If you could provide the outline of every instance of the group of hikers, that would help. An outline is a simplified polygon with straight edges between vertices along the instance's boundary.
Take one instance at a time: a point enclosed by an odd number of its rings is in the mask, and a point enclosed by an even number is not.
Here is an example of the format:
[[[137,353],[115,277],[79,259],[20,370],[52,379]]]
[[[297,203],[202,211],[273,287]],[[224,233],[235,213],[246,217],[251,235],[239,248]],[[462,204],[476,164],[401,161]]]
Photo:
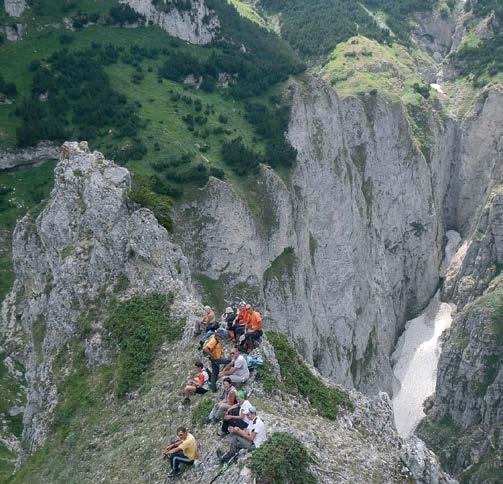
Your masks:
[[[211,365],[211,371],[200,361],[195,362],[195,376],[188,381],[183,391],[183,403],[190,403],[190,397],[197,394],[204,394],[210,390],[217,393],[217,384],[221,382],[222,394],[205,420],[208,424],[222,421],[220,436],[228,439],[229,447],[227,453],[217,449],[218,459],[223,463],[232,459],[240,449],[255,450],[266,440],[267,433],[265,423],[257,414],[257,409],[250,402],[245,391],[237,388],[250,378],[250,369],[246,355],[259,346],[263,332],[262,315],[249,304],[241,301],[236,312],[232,307],[227,307],[219,323],[215,319],[215,312],[208,306],[204,307],[205,314],[196,328],[195,336],[204,335],[200,343],[200,348],[205,356],[209,358]],[[171,468],[170,478],[180,474],[180,464],[192,465],[197,457],[197,442],[193,435],[184,427],[178,427],[177,432],[177,439],[168,445],[163,453],[163,458],[169,457]],[[231,340],[233,344],[228,357],[225,357],[222,342],[227,339]]]

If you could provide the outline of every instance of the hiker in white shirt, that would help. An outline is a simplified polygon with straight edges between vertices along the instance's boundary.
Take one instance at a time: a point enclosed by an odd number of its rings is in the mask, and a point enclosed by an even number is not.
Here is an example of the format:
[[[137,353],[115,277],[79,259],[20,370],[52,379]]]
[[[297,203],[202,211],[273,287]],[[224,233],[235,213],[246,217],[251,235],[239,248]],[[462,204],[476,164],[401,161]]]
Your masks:
[[[248,380],[250,375],[247,362],[244,356],[239,354],[238,348],[235,347],[231,349],[230,355],[231,357],[231,362],[225,366],[219,374],[219,378],[229,377],[233,383],[243,383]]]
[[[226,454],[222,455],[221,451],[217,449],[217,454],[221,461],[225,462],[231,459],[236,454],[239,449],[243,449],[254,450],[259,447],[266,440],[267,436],[266,426],[261,418],[257,416],[257,411],[255,407],[251,406],[246,411],[246,415],[249,421],[248,427],[245,430],[238,427],[229,427],[230,436],[228,438],[230,445],[230,449]]]

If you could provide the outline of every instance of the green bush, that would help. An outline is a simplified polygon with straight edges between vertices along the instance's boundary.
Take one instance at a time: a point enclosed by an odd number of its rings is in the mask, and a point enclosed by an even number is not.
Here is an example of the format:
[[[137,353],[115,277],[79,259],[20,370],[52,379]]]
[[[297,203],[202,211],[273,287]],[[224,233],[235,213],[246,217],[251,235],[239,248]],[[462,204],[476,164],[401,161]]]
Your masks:
[[[192,410],[192,416],[191,421],[193,426],[202,426],[206,423],[204,419],[208,416],[212,409],[213,405],[211,395],[207,393],[201,397]],[[193,398],[200,398],[197,395]]]
[[[131,200],[151,210],[157,219],[159,223],[169,231],[171,231],[173,227],[171,216],[172,201],[167,196],[160,194],[154,192],[155,179],[144,176],[138,176],[133,178],[133,185],[128,195]]]
[[[260,381],[265,392],[269,394],[273,392],[274,390],[278,389],[278,382],[275,377],[271,364],[265,361],[263,365],[258,368],[256,372],[256,378]]]
[[[282,484],[286,483],[299,484],[312,484],[317,482],[315,476],[308,471],[307,467],[312,460],[307,450],[301,442],[290,434],[277,432],[271,435],[266,442],[261,445],[253,454],[251,460],[251,467],[257,478],[257,482],[271,484]]]
[[[171,295],[157,294],[152,294],[143,297],[135,296],[126,302],[116,302],[112,304],[109,317],[106,323],[106,327],[110,332],[113,340],[117,343],[120,350],[118,361],[116,394],[121,397],[138,387],[143,381],[144,373],[149,367],[162,342],[166,340],[173,341],[181,337],[184,327],[179,323],[172,322],[169,318],[169,312],[173,299]]]
[[[327,386],[311,372],[295,349],[289,343],[286,335],[274,332],[268,332],[266,336],[274,348],[276,357],[280,366],[281,376],[287,391],[292,391],[306,398],[313,407],[316,408],[320,415],[329,419],[335,420],[338,413],[338,408],[342,405],[351,408],[353,405],[349,397],[348,393],[341,389]]]

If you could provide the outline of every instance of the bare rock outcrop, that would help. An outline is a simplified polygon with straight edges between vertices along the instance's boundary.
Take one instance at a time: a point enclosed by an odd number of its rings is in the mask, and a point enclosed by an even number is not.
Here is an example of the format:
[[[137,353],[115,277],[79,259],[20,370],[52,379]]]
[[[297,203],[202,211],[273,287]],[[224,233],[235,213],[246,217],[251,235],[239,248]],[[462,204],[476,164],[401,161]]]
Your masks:
[[[4,0],[4,6],[6,13],[10,16],[16,17],[20,17],[24,12],[28,6],[26,0]]]
[[[145,17],[148,22],[153,22],[170,35],[187,41],[194,44],[207,44],[213,40],[219,28],[220,24],[218,18],[215,13],[208,8],[203,0],[189,0],[190,8],[186,8],[187,1],[181,5],[182,2],[176,2],[172,0],[158,0],[156,3],[151,0],[122,0],[122,2],[128,5],[134,10]]]
[[[71,339],[81,334],[82,316],[92,307],[101,308],[120,293],[122,297],[152,292],[173,294],[172,317],[192,323],[194,314],[200,307],[191,294],[191,280],[187,262],[179,247],[172,243],[166,230],[160,226],[152,213],[128,200],[130,176],[128,171],[107,160],[98,152],[90,153],[86,143],[64,143],[61,152],[61,159],[55,170],[55,185],[46,206],[38,217],[28,213],[18,224],[13,237],[13,256],[16,279],[12,290],[3,303],[0,323],[2,346],[9,355],[24,366],[27,389],[27,403],[24,415],[23,446],[29,454],[46,439],[52,413],[58,400],[58,392],[52,377],[54,358]],[[92,322],[86,345],[87,364],[96,365],[107,361],[108,353],[102,343],[103,321],[98,315]]]

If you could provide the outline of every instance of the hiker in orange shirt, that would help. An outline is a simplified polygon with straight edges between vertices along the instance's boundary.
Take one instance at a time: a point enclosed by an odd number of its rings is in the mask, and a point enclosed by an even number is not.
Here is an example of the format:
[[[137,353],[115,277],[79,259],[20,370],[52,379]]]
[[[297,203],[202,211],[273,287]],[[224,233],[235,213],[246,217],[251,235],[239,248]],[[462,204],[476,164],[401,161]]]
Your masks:
[[[262,316],[258,311],[254,311],[252,306],[249,303],[246,307],[249,316],[244,336],[244,340],[242,346],[246,352],[249,352],[257,346],[261,338],[263,333],[263,327]]]
[[[232,329],[234,333],[234,338],[237,344],[239,341],[241,336],[244,334],[246,326],[249,320],[250,315],[246,308],[246,302],[240,302],[239,307],[238,314],[234,321]]]

